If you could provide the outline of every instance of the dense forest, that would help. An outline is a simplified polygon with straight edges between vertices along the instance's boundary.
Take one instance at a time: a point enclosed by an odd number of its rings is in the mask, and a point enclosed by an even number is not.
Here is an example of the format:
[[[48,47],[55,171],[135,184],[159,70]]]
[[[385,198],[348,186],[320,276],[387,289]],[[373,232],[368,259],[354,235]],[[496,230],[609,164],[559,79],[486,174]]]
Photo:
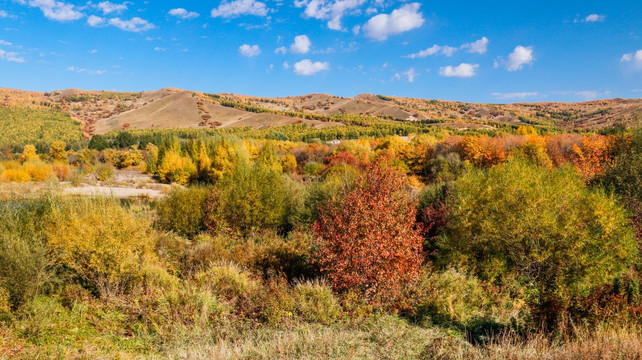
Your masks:
[[[13,139],[0,155],[0,188],[48,183],[37,191],[0,191],[0,350],[6,358],[315,358],[446,359],[465,358],[572,358],[617,359],[642,357],[642,264],[639,251],[642,238],[642,129],[611,128],[599,134],[550,132],[543,127],[505,125],[496,130],[448,130],[423,122],[404,122],[339,115],[346,126],[316,129],[300,124],[265,129],[139,130],[114,132],[85,141],[64,136],[41,144]],[[61,195],[56,188],[88,176],[105,181],[124,168],[149,174],[159,183],[174,184],[164,198],[119,200],[111,197]]]

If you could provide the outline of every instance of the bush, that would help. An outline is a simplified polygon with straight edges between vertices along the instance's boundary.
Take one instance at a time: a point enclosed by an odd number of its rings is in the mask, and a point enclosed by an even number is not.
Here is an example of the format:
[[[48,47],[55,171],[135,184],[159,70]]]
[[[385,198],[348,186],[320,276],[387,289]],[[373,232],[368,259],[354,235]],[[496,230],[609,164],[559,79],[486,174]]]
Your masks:
[[[1,177],[0,177],[3,182],[29,182],[31,179],[30,174],[25,171],[21,169],[8,169],[2,173]]]
[[[43,219],[48,211],[46,201],[40,200],[15,200],[0,203],[0,287],[8,292],[11,307],[16,308],[29,301],[44,289],[51,277],[51,271],[43,229],[44,225]],[[37,218],[41,221],[33,221]]]
[[[306,175],[312,175],[310,176],[318,175],[325,170],[325,166],[324,165],[317,162],[311,161],[305,164],[303,168],[303,173]]]
[[[73,167],[65,163],[54,163],[53,166],[53,171],[56,175],[59,180],[62,181],[70,181],[72,175]]]
[[[253,252],[249,254],[248,265],[267,278],[271,275],[278,274],[285,276],[289,282],[299,279],[310,278],[318,275],[318,270],[312,263],[313,242],[310,235],[303,232],[296,231],[291,233],[284,239],[275,234],[265,234],[256,237]]]
[[[94,174],[99,181],[106,181],[110,180],[113,176],[115,172],[115,170],[113,166],[109,164],[103,163],[98,163],[94,168]]]
[[[263,290],[261,282],[253,277],[250,273],[231,263],[218,263],[211,266],[207,271],[197,274],[194,280],[199,287],[206,289],[220,298],[232,306],[237,313],[247,315],[251,315],[257,313],[256,304],[256,300]]]
[[[316,259],[323,273],[327,275],[334,289],[339,292],[354,291],[371,304],[390,304],[401,296],[405,284],[417,278],[423,261],[421,232],[415,226],[416,206],[409,198],[404,188],[406,179],[402,173],[380,163],[374,163],[366,168],[360,177],[355,189],[347,193],[345,197],[335,202],[330,202],[322,208],[319,221],[312,228],[319,239],[319,251]]]
[[[212,231],[231,231],[246,236],[257,232],[262,229],[276,229],[285,223],[287,210],[286,192],[280,172],[260,164],[252,166],[248,164],[239,164],[232,175],[221,180],[214,189],[206,205],[205,216],[205,223]]]
[[[50,179],[52,175],[53,171],[52,166],[43,162],[39,161],[28,161],[23,164],[23,170],[27,172],[33,181],[40,182],[46,181]]]
[[[314,323],[329,324],[339,319],[342,315],[342,311],[340,306],[330,287],[321,281],[316,280],[314,281],[299,282],[294,286],[293,293],[296,315],[303,321]]]
[[[193,236],[206,229],[203,219],[203,210],[204,204],[210,193],[210,189],[206,187],[191,187],[184,189],[177,189],[172,192],[158,204],[157,212],[158,216],[158,223],[160,227],[166,230],[174,231],[185,236]]]
[[[590,191],[572,169],[567,168],[551,171],[530,164],[524,160],[515,160],[486,171],[474,171],[465,175],[456,182],[447,204],[451,215],[449,222],[450,226],[439,245],[441,253],[439,262],[444,266],[454,266],[474,271],[484,279],[497,283],[514,278],[531,285],[534,296],[530,300],[537,308],[558,307],[562,309],[571,297],[587,293],[592,288],[610,281],[628,267],[637,256],[638,248],[624,210],[610,197],[599,191]]]
[[[49,225],[46,232],[48,240],[47,245],[58,264],[74,272],[81,280],[88,281],[94,289],[103,294],[127,290],[144,276],[143,269],[149,264],[154,262],[156,258],[153,252],[155,248],[155,234],[148,219],[139,217],[122,207],[116,200],[105,198],[82,198],[56,201],[49,219]]]
[[[164,182],[182,184],[186,184],[196,177],[197,173],[197,169],[195,165],[189,157],[183,157],[173,151],[170,150],[165,153],[161,162],[158,168],[158,177]]]
[[[481,320],[507,325],[519,325],[524,326],[529,319],[529,312],[525,302],[523,290],[518,286],[516,290],[509,287],[501,288],[492,284],[484,283],[474,276],[470,276],[454,269],[450,268],[442,272],[434,271],[426,274],[414,299],[418,314],[439,325],[462,327],[468,326]]]

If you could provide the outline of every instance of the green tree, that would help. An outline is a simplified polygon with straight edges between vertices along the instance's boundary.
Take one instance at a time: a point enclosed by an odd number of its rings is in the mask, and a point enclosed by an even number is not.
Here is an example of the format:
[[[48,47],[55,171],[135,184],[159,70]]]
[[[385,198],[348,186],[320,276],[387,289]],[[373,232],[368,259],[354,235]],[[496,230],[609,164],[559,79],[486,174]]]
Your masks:
[[[246,236],[252,234],[261,229],[276,229],[285,223],[287,211],[287,195],[281,173],[258,163],[253,166],[246,163],[242,163],[237,166],[232,174],[222,179],[214,189],[206,207],[206,225],[214,231],[224,230],[236,232]]]
[[[109,147],[108,143],[102,135],[94,135],[91,139],[88,145],[88,148],[96,150],[101,151]]]

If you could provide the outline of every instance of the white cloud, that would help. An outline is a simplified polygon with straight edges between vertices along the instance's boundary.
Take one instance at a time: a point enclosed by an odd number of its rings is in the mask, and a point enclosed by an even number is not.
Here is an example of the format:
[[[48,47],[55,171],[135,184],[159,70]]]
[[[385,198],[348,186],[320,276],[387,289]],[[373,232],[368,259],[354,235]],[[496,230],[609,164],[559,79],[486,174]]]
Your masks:
[[[295,74],[299,75],[306,76],[312,75],[321,71],[329,70],[330,64],[327,62],[313,62],[309,59],[305,59],[294,64],[294,70]]]
[[[93,15],[91,15],[87,20],[87,24],[92,27],[97,27],[103,24],[104,24],[105,20],[103,18]]]
[[[74,67],[76,66],[72,66],[67,68],[68,71],[79,73],[86,73],[92,75],[101,75],[107,72],[108,71],[102,70],[88,70],[84,68]]]
[[[422,26],[424,22],[423,15],[419,12],[420,4],[416,2],[403,5],[403,6],[395,10],[390,14],[381,14],[373,17],[362,27],[366,36],[372,39],[380,41],[386,40],[391,35],[398,34],[418,28]]]
[[[275,49],[274,53],[277,54],[286,54],[287,52],[287,48],[283,46],[281,47],[280,47],[276,49]]]
[[[99,52],[98,50],[94,49],[90,51],[91,54],[95,54]]]
[[[605,21],[606,17],[605,15],[592,14],[590,15],[583,19],[584,22],[601,22]]]
[[[434,55],[441,54],[450,57],[457,51],[457,48],[448,46],[433,45],[432,47],[426,49],[413,54],[408,55],[407,57],[412,59],[419,58],[423,58]]]
[[[0,49],[0,60],[11,62],[19,63],[23,63],[26,61],[18,53],[14,52],[8,52],[4,50]]]
[[[476,64],[463,63],[455,67],[451,66],[441,67],[439,71],[440,76],[449,77],[468,78],[474,76],[477,68],[480,66]]]
[[[359,25],[355,25],[352,29],[352,33],[355,35],[358,35],[359,34],[361,30],[361,26]]]
[[[53,0],[29,0],[27,4],[31,7],[39,8],[45,17],[51,20],[59,21],[63,22],[77,20],[85,16],[79,11],[78,11],[75,5]],[[24,4],[25,0],[19,1]]]
[[[633,53],[629,53],[625,54],[622,56],[620,61],[624,63],[629,63],[633,64],[634,68],[637,69],[642,69],[642,49],[640,49]]]
[[[327,28],[334,30],[344,30],[342,24],[342,19],[347,12],[354,10],[364,4],[367,0],[331,0],[327,1],[323,0],[295,0],[294,3],[295,7],[300,8],[305,7],[303,16],[307,18],[313,18],[319,20],[328,20]]]
[[[597,99],[601,97],[605,97],[611,94],[611,91],[608,90],[603,92],[594,90],[581,90],[579,91],[555,91],[552,93],[559,95],[569,95],[577,97],[587,101]]]
[[[102,11],[104,15],[107,15],[112,13],[119,14],[124,11],[128,9],[128,2],[123,2],[125,3],[119,4],[112,3],[109,1],[103,1],[96,5],[96,7]]]
[[[166,51],[166,49],[161,47],[156,47],[155,46],[154,51],[158,51],[162,52]]]
[[[533,47],[517,46],[514,50],[508,57],[508,59],[505,64],[507,70],[512,72],[513,71],[522,70],[523,66],[531,64],[534,62]]]
[[[220,17],[229,18],[244,15],[266,16],[268,13],[268,9],[265,3],[254,0],[235,0],[230,2],[223,0],[216,9],[211,10],[211,17]]]
[[[172,16],[178,17],[185,20],[185,19],[189,19],[196,18],[200,16],[200,14],[196,12],[190,12],[183,8],[176,8],[169,11],[168,14]]]
[[[493,92],[491,95],[499,99],[503,100],[524,99],[529,98],[536,97],[540,95],[539,92],[523,92],[507,93]]]
[[[487,48],[489,41],[486,37],[482,37],[481,39],[474,42],[465,44],[460,47],[463,49],[468,49],[468,52],[473,53],[483,54],[487,52]]]
[[[6,11],[2,10],[0,10],[0,18],[8,18],[10,16]]]
[[[419,75],[415,72],[414,68],[410,68],[410,69],[402,73],[406,76],[408,82],[413,83],[415,79],[416,75],[417,76]]]
[[[7,41],[3,40],[0,39],[0,46],[12,46],[12,43]]]
[[[290,52],[292,53],[299,54],[303,54],[308,53],[310,49],[311,43],[309,39],[306,35],[298,35],[300,36],[296,36],[293,43],[290,47]]]
[[[257,56],[261,53],[260,47],[257,45],[252,45],[244,44],[239,47],[239,51],[241,55],[248,57],[252,57]]]
[[[114,18],[109,20],[109,24],[114,26],[120,29],[125,31],[136,32],[146,31],[155,28],[155,26],[147,21],[138,17],[135,17],[130,20],[122,20],[119,18]]]
[[[290,66],[288,62],[284,62],[283,64],[283,68],[286,69],[286,70],[290,68]]]

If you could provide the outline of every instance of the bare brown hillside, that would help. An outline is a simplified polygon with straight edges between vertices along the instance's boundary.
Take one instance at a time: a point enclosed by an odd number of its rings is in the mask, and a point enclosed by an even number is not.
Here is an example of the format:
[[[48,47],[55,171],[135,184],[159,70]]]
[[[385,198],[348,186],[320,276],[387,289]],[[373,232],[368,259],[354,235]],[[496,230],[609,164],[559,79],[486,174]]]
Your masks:
[[[340,126],[341,122],[327,122],[328,118],[341,114],[364,115],[399,121],[412,121],[431,120],[440,122],[434,125],[461,129],[476,128],[492,129],[497,124],[530,124],[569,129],[595,129],[617,124],[632,125],[642,123],[642,99],[621,99],[601,100],[579,103],[543,103],[481,104],[364,94],[351,98],[322,94],[313,94],[280,98],[266,98],[224,93],[214,95],[178,89],[167,88],[156,91],[133,93],[68,89],[44,93],[0,88],[0,106],[60,109],[81,122],[85,138],[115,130],[138,129],[244,127],[257,128],[302,123],[315,127]]]

